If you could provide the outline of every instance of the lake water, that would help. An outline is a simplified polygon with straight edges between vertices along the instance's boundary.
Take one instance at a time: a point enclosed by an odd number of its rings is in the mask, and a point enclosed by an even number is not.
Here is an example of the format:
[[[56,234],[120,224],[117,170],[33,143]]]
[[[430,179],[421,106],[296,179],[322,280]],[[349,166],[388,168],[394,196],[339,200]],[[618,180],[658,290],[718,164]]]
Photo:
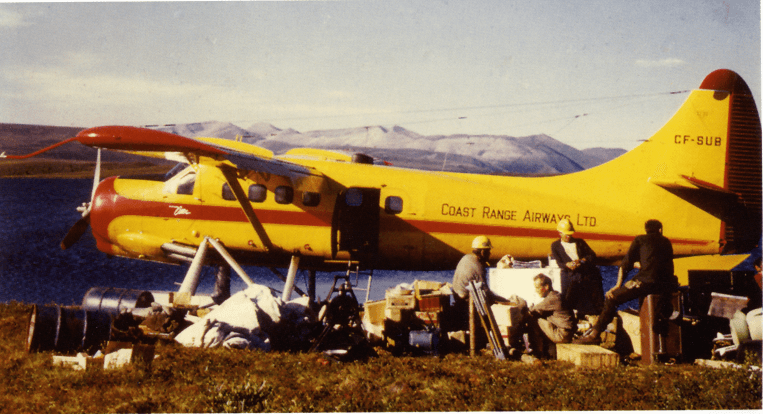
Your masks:
[[[81,217],[75,209],[83,202],[89,200],[92,180],[22,179],[0,179],[0,302],[17,301],[42,304],[78,305],[89,288],[97,286],[164,291],[176,291],[188,267],[107,256],[96,249],[94,240],[89,230],[76,245],[64,251],[60,249],[59,243],[72,225]],[[373,277],[369,300],[383,299],[385,290],[401,283],[409,283],[416,279],[446,282],[452,280],[453,271],[421,272],[397,271],[375,271]],[[284,285],[268,268],[244,267],[248,274],[255,282],[280,291]],[[316,283],[316,295],[322,298],[326,296],[333,280],[334,273],[318,272]],[[204,270],[198,293],[212,293],[214,280],[213,268]],[[602,268],[605,291],[615,284],[618,267],[606,266]],[[233,272],[231,287],[233,293],[244,288],[246,284]],[[307,271],[299,271],[296,285],[306,293]],[[365,297],[365,291],[356,290],[355,294],[362,303]],[[358,287],[365,288],[367,279],[362,275]],[[285,275],[287,269],[279,269]]]

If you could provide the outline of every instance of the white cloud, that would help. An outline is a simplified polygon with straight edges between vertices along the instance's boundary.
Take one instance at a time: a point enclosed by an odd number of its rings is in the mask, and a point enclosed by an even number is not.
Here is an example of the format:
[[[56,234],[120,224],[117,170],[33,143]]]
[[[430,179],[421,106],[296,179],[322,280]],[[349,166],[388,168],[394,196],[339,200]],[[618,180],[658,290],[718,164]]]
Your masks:
[[[674,58],[665,58],[667,59],[655,60],[646,60],[642,59],[636,60],[636,65],[642,67],[646,67],[650,68],[655,67],[676,67],[684,65],[686,62],[680,59]]]
[[[20,13],[13,11],[0,7],[0,28],[13,28],[27,26],[32,24],[29,22],[25,21],[24,16]]]

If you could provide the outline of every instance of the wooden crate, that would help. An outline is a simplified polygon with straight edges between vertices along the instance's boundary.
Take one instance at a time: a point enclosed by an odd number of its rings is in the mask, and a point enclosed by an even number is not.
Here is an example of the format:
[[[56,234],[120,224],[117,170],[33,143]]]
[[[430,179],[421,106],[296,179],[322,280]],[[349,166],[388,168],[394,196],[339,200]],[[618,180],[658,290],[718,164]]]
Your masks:
[[[430,326],[439,327],[440,325],[440,321],[442,313],[438,312],[416,311],[415,314],[415,322],[422,324],[426,326]]]
[[[446,283],[441,282],[429,281],[415,280],[413,284],[414,286],[414,292],[417,299],[419,299],[425,295],[429,295],[438,290]]]
[[[392,309],[415,309],[416,305],[416,298],[412,295],[404,295],[402,296],[388,296],[386,299],[386,307]]]
[[[450,302],[450,295],[435,294],[425,295],[418,296],[417,303],[417,309],[422,312],[441,312],[449,306]]]
[[[565,344],[556,344],[557,356],[557,360],[572,361],[575,365],[588,368],[613,367],[618,365],[619,355],[614,352],[595,345]]]
[[[409,324],[414,317],[414,313],[413,309],[387,308],[386,308],[384,312],[385,321],[387,320],[395,322],[400,322],[405,324]]]

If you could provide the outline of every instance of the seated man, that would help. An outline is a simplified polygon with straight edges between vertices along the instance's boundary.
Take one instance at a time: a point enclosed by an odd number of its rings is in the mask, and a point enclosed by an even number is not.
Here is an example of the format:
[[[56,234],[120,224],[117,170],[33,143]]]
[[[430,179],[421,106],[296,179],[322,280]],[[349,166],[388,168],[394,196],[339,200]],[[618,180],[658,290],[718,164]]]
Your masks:
[[[548,349],[551,343],[569,343],[575,331],[575,319],[572,311],[565,309],[562,305],[561,295],[553,290],[551,278],[543,274],[538,274],[533,279],[536,292],[543,300],[529,308],[527,321],[531,345],[536,356],[548,356]]]
[[[637,236],[633,241],[621,264],[615,286],[605,294],[605,300],[603,309],[596,323],[586,336],[576,339],[575,343],[582,344],[599,344],[601,340],[600,335],[617,314],[617,306],[634,299],[639,299],[639,306],[647,295],[658,294],[662,296],[661,301],[669,300],[670,294],[678,288],[678,282],[674,273],[673,250],[671,241],[663,235],[662,223],[653,219],[645,223],[646,234]],[[624,279],[635,266],[636,262],[640,264],[640,269],[629,281],[623,284]]]

